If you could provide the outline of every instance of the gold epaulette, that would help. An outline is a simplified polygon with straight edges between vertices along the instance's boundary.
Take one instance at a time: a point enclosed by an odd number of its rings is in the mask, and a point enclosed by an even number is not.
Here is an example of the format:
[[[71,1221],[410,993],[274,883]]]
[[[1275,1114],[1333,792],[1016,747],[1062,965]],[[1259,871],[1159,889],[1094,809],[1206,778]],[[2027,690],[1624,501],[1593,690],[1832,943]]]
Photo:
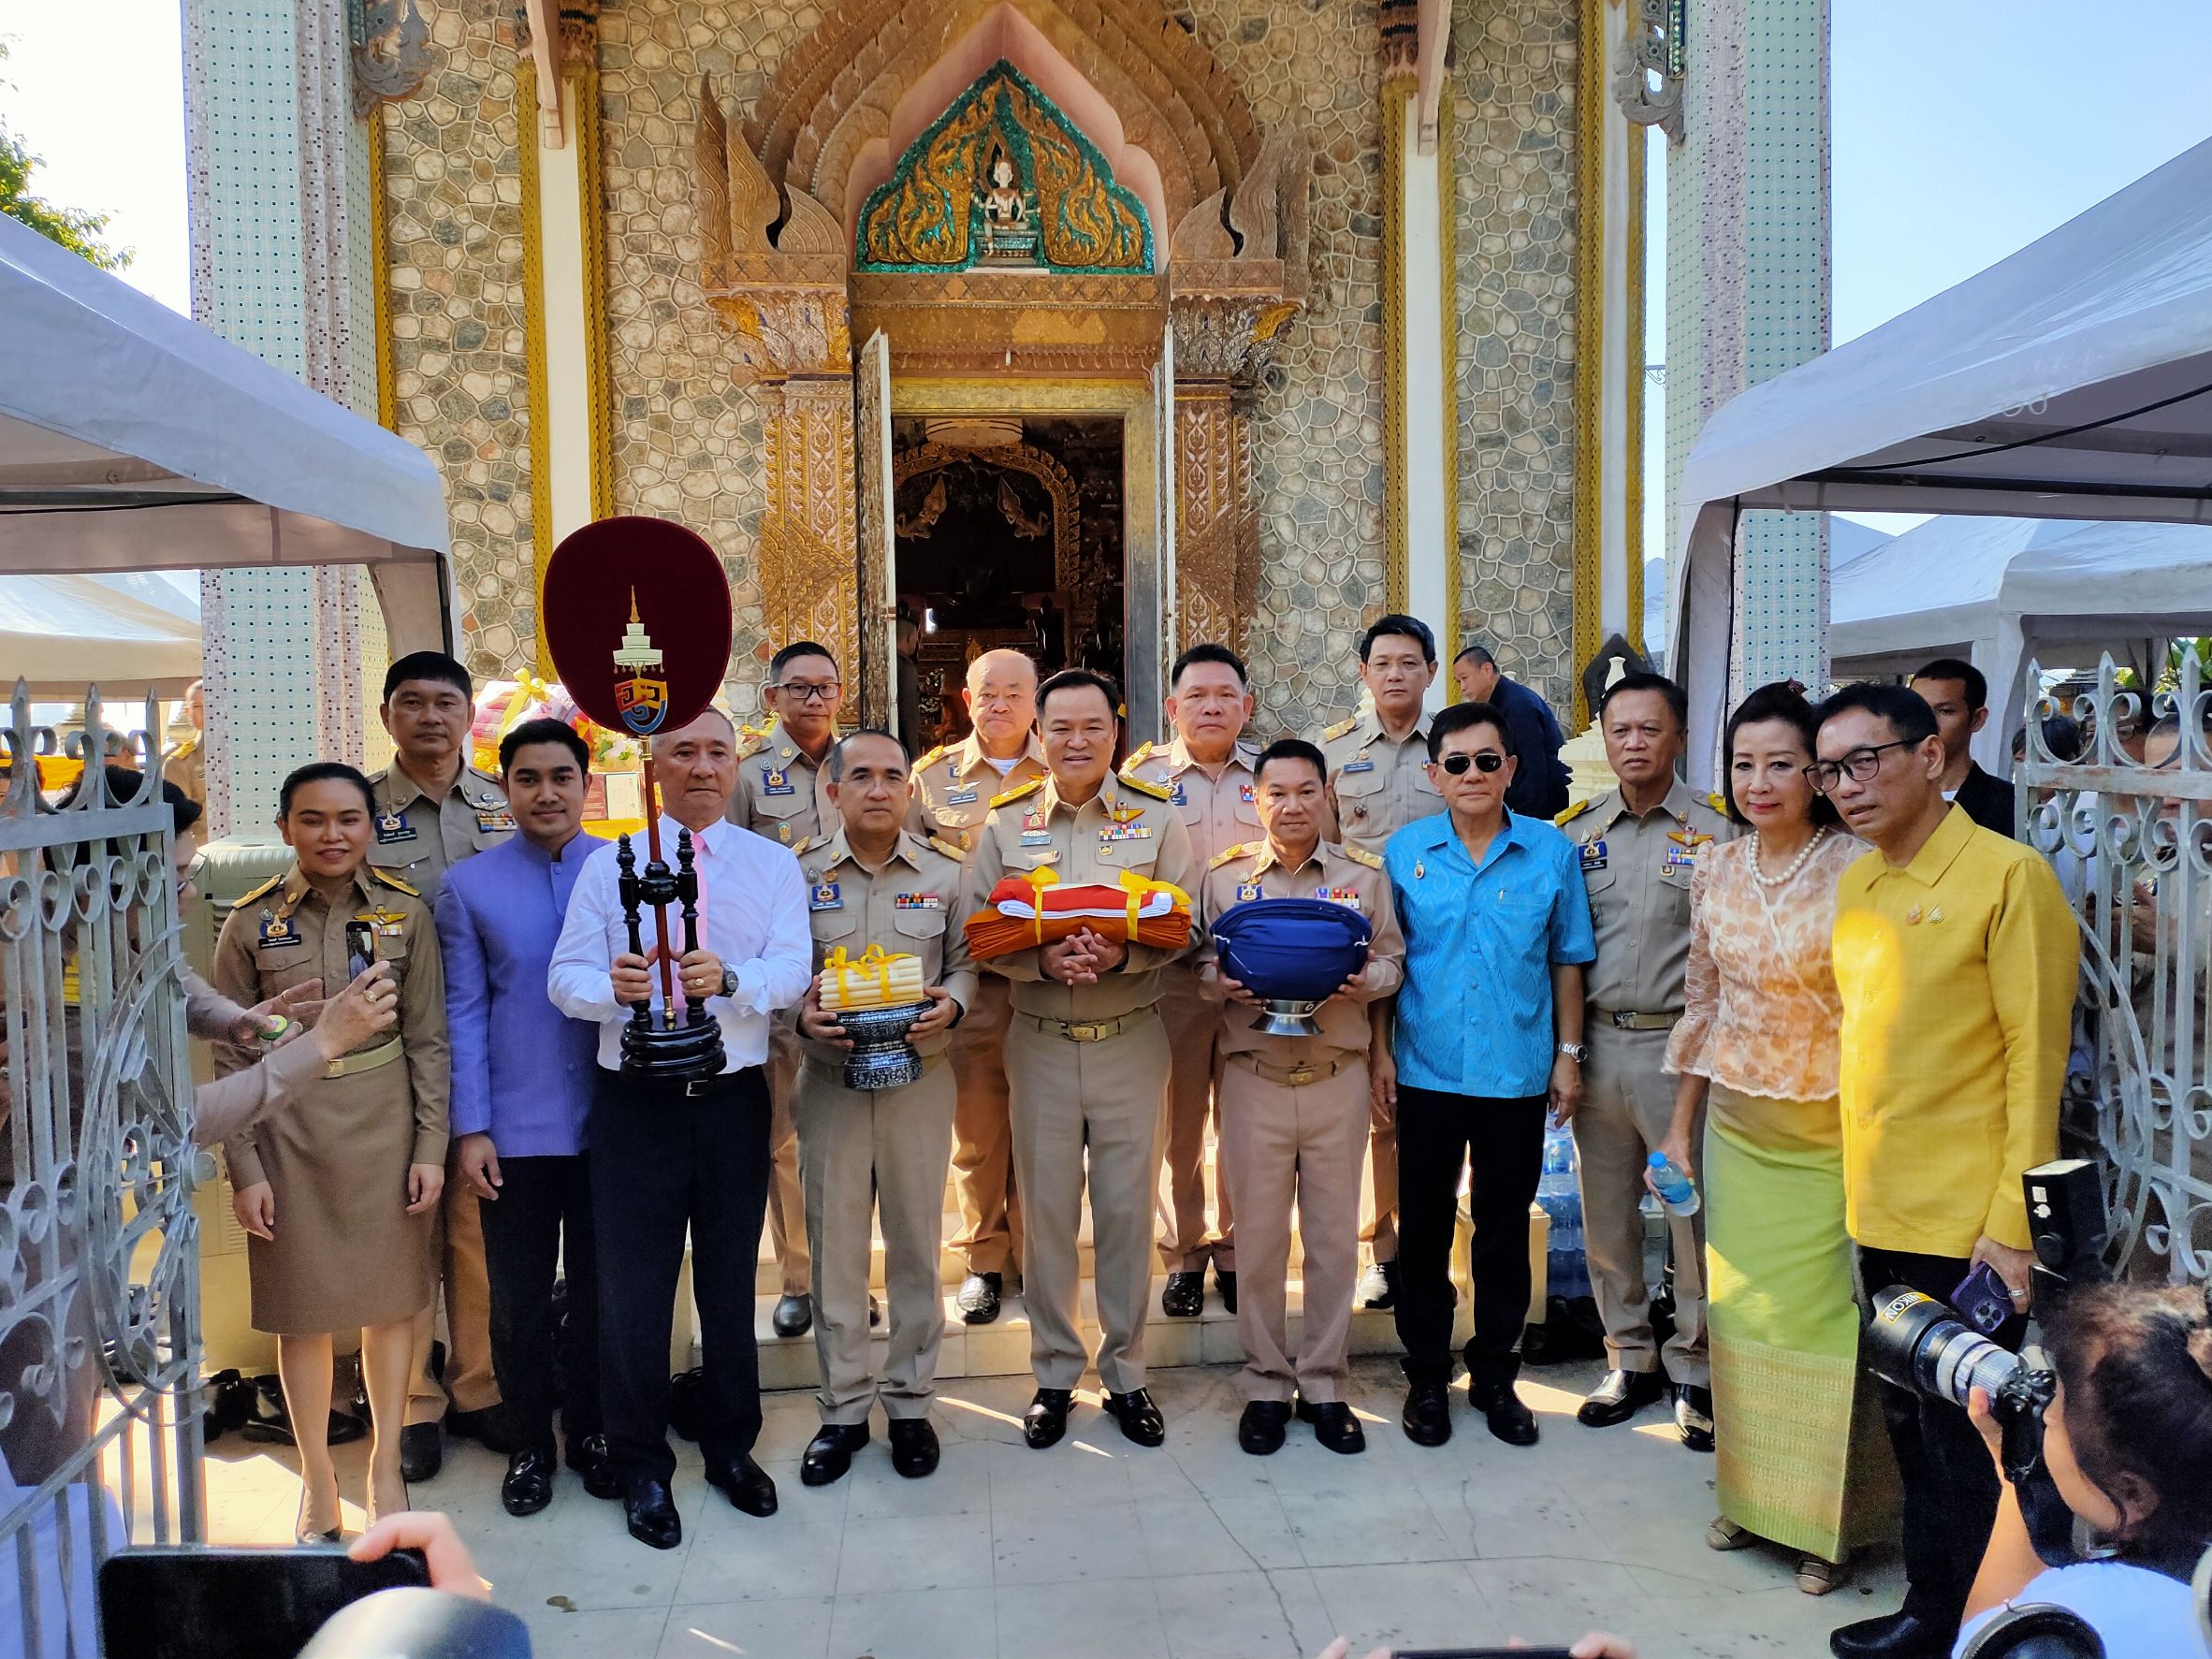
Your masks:
[[[421,897],[417,890],[400,878],[381,867],[371,866],[367,867],[371,878],[413,897]]]
[[[1217,868],[1234,859],[1254,854],[1262,850],[1264,842],[1253,841],[1227,847],[1215,854],[1209,862],[1208,869]]]
[[[1555,826],[1563,827],[1588,808],[1591,804],[1589,798],[1572,804],[1557,815],[1552,822]]]
[[[934,747],[914,763],[914,770],[920,771],[942,758],[946,751],[946,747],[940,744]]]
[[[196,735],[182,739],[167,752],[165,759],[181,759],[190,755],[198,748],[200,738]]]
[[[1708,805],[1716,812],[1725,816],[1727,808],[1724,797],[1720,793],[1711,793],[1705,797]]]
[[[963,848],[939,837],[933,836],[929,838],[929,845],[941,853],[952,858],[956,862],[964,862],[967,854]]]
[[[829,837],[822,836],[817,836],[803,839],[789,849],[795,857],[824,842]]]
[[[1155,745],[1148,739],[1135,751],[1127,757],[1120,771],[1126,779],[1132,770],[1147,759],[1154,752]]]
[[[749,759],[761,750],[766,734],[753,731],[749,728],[741,728],[740,742],[736,758],[741,762]]]
[[[1343,849],[1346,856],[1357,863],[1377,869],[1384,868],[1384,861],[1381,856],[1358,846],[1346,843]]]
[[[1332,741],[1345,735],[1353,731],[1358,723],[1358,717],[1349,715],[1342,720],[1325,729],[1323,734],[1324,741]]]
[[[1041,788],[1044,781],[1043,778],[1036,778],[1017,785],[992,797],[988,805],[994,808],[1017,800]]]
[[[281,873],[269,878],[242,895],[235,902],[235,906],[242,906],[259,898],[279,887],[284,880]]]
[[[1172,790],[1168,786],[1126,774],[1121,777],[1122,785],[1139,793],[1164,802],[1172,799]]]

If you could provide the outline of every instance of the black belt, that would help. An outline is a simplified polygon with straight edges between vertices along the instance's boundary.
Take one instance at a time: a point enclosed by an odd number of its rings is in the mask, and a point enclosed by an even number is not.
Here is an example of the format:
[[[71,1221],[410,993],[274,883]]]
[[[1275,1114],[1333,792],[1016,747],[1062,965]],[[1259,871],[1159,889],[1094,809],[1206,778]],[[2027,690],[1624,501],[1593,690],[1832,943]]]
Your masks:
[[[665,1099],[716,1099],[735,1092],[744,1075],[760,1068],[743,1068],[707,1077],[689,1079],[661,1079],[643,1074],[613,1070],[602,1068],[607,1080],[631,1091]]]

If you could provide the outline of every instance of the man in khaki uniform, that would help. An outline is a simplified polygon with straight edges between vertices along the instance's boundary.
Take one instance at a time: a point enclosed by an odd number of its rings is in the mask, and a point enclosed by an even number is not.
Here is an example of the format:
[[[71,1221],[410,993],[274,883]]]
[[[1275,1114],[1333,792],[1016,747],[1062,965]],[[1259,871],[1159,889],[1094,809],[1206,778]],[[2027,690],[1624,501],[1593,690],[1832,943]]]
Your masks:
[[[1208,1111],[1215,1111],[1215,1141],[1222,1135],[1215,1097],[1217,1012],[1199,993],[1193,958],[1167,968],[1160,1005],[1173,1056],[1164,1158],[1166,1182],[1160,1208],[1163,1230],[1158,1250],[1168,1275],[1161,1306],[1169,1317],[1196,1317],[1202,1311],[1204,1269],[1211,1259],[1225,1308],[1234,1314],[1238,1306],[1232,1199],[1228,1184],[1216,1168],[1217,1230],[1209,1238],[1206,1221],[1204,1148]],[[1185,651],[1173,665],[1166,710],[1177,735],[1163,749],[1148,742],[1125,762],[1121,777],[1167,788],[1189,832],[1195,859],[1203,866],[1226,847],[1255,838],[1259,825],[1253,771],[1257,749],[1239,741],[1255,706],[1242,661],[1225,646],[1201,643]]]
[[[1078,1329],[1079,1231],[1087,1171],[1095,1246],[1094,1281],[1102,1332],[1097,1361],[1107,1408],[1132,1442],[1159,1446],[1165,1426],[1144,1386],[1143,1327],[1152,1258],[1154,1201],[1170,1052],[1155,1003],[1161,993],[1163,966],[1188,952],[1124,941],[1082,929],[1069,938],[990,958],[981,966],[1011,982],[1012,1016],[1005,1044],[1016,1171],[1028,1223],[1022,1258],[1037,1393],[1024,1421],[1027,1445],[1047,1448],[1063,1437],[1073,1388],[1086,1366]],[[1162,790],[1113,775],[1119,692],[1105,677],[1079,668],[1055,675],[1039,691],[1039,730],[1052,775],[998,794],[965,867],[961,916],[981,910],[1002,877],[1049,868],[1062,884],[1118,886],[1127,872],[1171,883],[1188,895],[1199,872],[1184,823]]]
[[[1686,740],[1685,703],[1681,689],[1660,676],[1638,672],[1623,677],[1605,692],[1598,715],[1618,788],[1560,815],[1558,823],[1577,845],[1595,937],[1596,957],[1586,970],[1586,1090],[1572,1125],[1579,1160],[1587,1257],[1612,1369],[1579,1410],[1579,1422],[1601,1427],[1624,1421],[1662,1393],[1661,1357],[1653,1338],[1644,1262],[1643,1171],[1670,1128],[1676,1080],[1662,1073],[1668,1036],[1682,1011],[1690,930],[1690,885],[1700,851],[1734,832],[1716,801],[1693,794],[1674,772]],[[1691,1449],[1710,1451],[1713,1442],[1703,1294],[1703,1211],[1688,1218],[1669,1217],[1675,1288],[1675,1328],[1666,1346],[1665,1368],[1676,1386],[1675,1418],[1681,1437]],[[1690,1136],[1693,1151],[1702,1144],[1702,1117]]]
[[[804,639],[785,646],[772,657],[763,696],[773,716],[764,731],[747,735],[737,752],[737,781],[727,813],[728,821],[789,849],[821,837],[837,822],[828,803],[828,776],[822,764],[834,743],[841,698],[840,672],[825,647]],[[808,1248],[793,1104],[800,1056],[795,1032],[780,1020],[771,1025],[768,1073],[773,1168],[767,1208],[768,1231],[781,1274],[781,1295],[770,1319],[779,1338],[805,1335],[812,1321]]]
[[[982,974],[975,1000],[952,1035],[950,1055],[959,1092],[953,1126],[953,1171],[963,1228],[953,1242],[969,1269],[956,1298],[965,1323],[986,1324],[999,1316],[1006,1272],[1021,1260],[1022,1217],[1013,1168],[1004,1050],[1010,1017],[1008,983],[1001,976]],[[970,851],[994,795],[1048,775],[1035,732],[1037,677],[1032,661],[1022,651],[1001,648],[982,653],[969,665],[963,697],[974,729],[958,744],[933,749],[915,763],[910,829]]]
[[[517,830],[501,780],[466,764],[473,714],[473,681],[463,664],[442,652],[423,651],[403,656],[387,670],[380,716],[396,748],[394,763],[371,778],[375,814],[368,865],[405,881],[431,907],[451,866],[508,839]],[[512,1450],[498,1417],[501,1398],[493,1369],[489,1337],[489,1291],[480,1217],[480,1199],[458,1168],[448,1168],[433,1243],[442,1263],[448,1346],[443,1387],[431,1370],[437,1301],[415,1318],[414,1368],[401,1446],[404,1478],[427,1481],[442,1465],[442,1430],[472,1437],[502,1453]]]
[[[1433,633],[1425,623],[1403,614],[1385,614],[1361,636],[1360,677],[1375,706],[1372,714],[1348,718],[1325,729],[1316,745],[1324,751],[1332,819],[1328,832],[1348,846],[1379,854],[1390,835],[1405,823],[1446,809],[1429,772],[1427,743],[1429,720],[1421,705],[1438,669]],[[1370,1140],[1371,1203],[1361,1237],[1370,1249],[1374,1268],[1360,1287],[1361,1303],[1372,1310],[1394,1307],[1396,1300],[1398,1173],[1394,1097],[1378,1084],[1374,1092]]]
[[[206,794],[204,733],[204,691],[202,682],[196,679],[187,687],[182,702],[192,733],[166,750],[162,762],[163,778],[177,784],[190,799],[205,808]]]
[[[885,733],[861,730],[833,747],[823,768],[837,822],[824,838],[800,846],[818,980],[795,1013],[805,1041],[794,1102],[813,1273],[822,1429],[803,1453],[801,1479],[813,1486],[838,1479],[868,1438],[868,1414],[879,1397],[889,1419],[893,1464],[902,1477],[926,1477],[939,1463],[939,1444],[928,1417],[944,1320],[939,1280],[944,1172],[950,1158],[955,1087],[944,1053],[952,1027],[974,999],[975,982],[958,908],[962,862],[958,848],[903,831],[910,782],[904,749]],[[838,953],[856,962],[872,947],[917,958],[930,1005],[908,1038],[925,1068],[920,1080],[899,1088],[860,1092],[844,1087],[841,1070],[852,1044],[822,1002],[825,969]],[[880,1212],[884,1244],[890,1341],[881,1380],[871,1374],[868,1309],[871,1218]]]
[[[1321,898],[1357,909],[1373,926],[1368,963],[1316,1013],[1317,1034],[1296,1038],[1255,1030],[1254,997],[1221,969],[1210,938],[1199,955],[1200,974],[1215,1008],[1223,1063],[1220,1088],[1223,1162],[1241,1197],[1244,1268],[1236,1327],[1247,1360],[1238,1380],[1248,1399],[1237,1433],[1244,1450],[1265,1456],[1282,1446],[1295,1389],[1298,1414],[1329,1449],[1349,1454],[1364,1450],[1363,1433],[1346,1397],[1350,1380],[1346,1349],[1357,1273],[1360,1171],[1369,1117],[1368,1054],[1373,1035],[1367,1006],[1395,990],[1403,975],[1404,940],[1380,856],[1320,839],[1327,813],[1323,755],[1309,743],[1284,738],[1257,757],[1258,799],[1266,837],[1215,854],[1203,881],[1202,912],[1209,924],[1238,905],[1264,898]],[[1303,1321],[1296,1362],[1288,1355],[1287,1283],[1293,1204],[1302,1243]]]

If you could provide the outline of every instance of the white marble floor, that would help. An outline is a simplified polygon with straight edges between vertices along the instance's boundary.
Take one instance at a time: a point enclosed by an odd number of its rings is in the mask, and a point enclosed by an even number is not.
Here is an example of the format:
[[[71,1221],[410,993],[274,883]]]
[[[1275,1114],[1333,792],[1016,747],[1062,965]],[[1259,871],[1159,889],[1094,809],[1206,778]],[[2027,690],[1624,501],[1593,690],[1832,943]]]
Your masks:
[[[772,1394],[759,1456],[779,1483],[781,1512],[766,1521],[740,1515],[701,1479],[695,1448],[677,1441],[684,1548],[657,1553],[628,1538],[617,1505],[597,1503],[565,1472],[549,1510],[518,1521],[497,1504],[502,1460],[472,1445],[454,1446],[444,1473],[414,1496],[454,1516],[502,1603],[525,1614],[542,1656],[766,1655],[779,1659],[1311,1659],[1338,1632],[1367,1648],[1569,1640],[1594,1625],[1631,1635],[1645,1659],[1740,1659],[1824,1654],[1832,1625],[1896,1608],[1902,1588],[1893,1557],[1863,1563],[1851,1584],[1823,1599],[1799,1594],[1782,1552],[1707,1550],[1713,1461],[1682,1450],[1657,1407],[1628,1426],[1588,1431],[1571,1417],[1595,1364],[1528,1373],[1521,1385],[1544,1429],[1537,1448],[1508,1448],[1490,1437],[1455,1390],[1455,1438],[1434,1451],[1413,1447],[1395,1426],[1401,1392],[1394,1363],[1360,1361],[1356,1404],[1366,1421],[1370,1449],[1356,1459],[1326,1453],[1299,1424],[1282,1453],[1253,1459],[1233,1441],[1240,1404],[1229,1367],[1155,1372],[1154,1392],[1168,1419],[1168,1445],[1153,1451],[1130,1447],[1084,1393],[1069,1440],[1041,1454],[1020,1445],[1018,1422],[1031,1386],[1022,1378],[975,1378],[948,1385],[935,1414],[945,1454],[936,1477],[909,1482],[891,1472],[881,1426],[847,1479],[822,1489],[800,1485],[796,1459],[817,1424],[810,1394]],[[221,1541],[286,1540],[298,1490],[284,1458],[229,1438],[210,1448],[211,1528]],[[341,1450],[348,1498],[360,1495],[361,1448]]]

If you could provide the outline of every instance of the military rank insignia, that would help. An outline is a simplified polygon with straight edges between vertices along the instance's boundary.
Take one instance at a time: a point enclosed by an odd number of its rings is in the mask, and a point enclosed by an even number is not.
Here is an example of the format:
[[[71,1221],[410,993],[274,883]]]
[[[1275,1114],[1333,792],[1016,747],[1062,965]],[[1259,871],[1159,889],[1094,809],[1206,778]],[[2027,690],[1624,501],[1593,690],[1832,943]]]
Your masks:
[[[411,841],[416,838],[416,832],[399,809],[388,809],[376,817],[376,842],[385,845]]]
[[[764,794],[773,796],[783,796],[794,793],[794,789],[782,769],[771,765],[764,768],[762,775]]]
[[[1664,856],[1661,872],[1663,876],[1683,870],[1695,870],[1696,863],[1695,848],[1677,844],[1667,847]]]
[[[839,883],[833,881],[816,883],[811,889],[809,896],[809,910],[816,911],[828,910],[843,908]]]
[[[1020,845],[1026,847],[1045,846],[1051,844],[1051,834],[1043,809],[1040,808],[1025,815],[1021,822]]]
[[[481,810],[476,814],[480,833],[503,833],[516,831],[518,824],[509,809],[502,807],[495,809]]]
[[[265,909],[261,914],[257,943],[260,948],[276,948],[292,946],[302,942],[300,935],[289,916],[278,916]]]
[[[1150,826],[1137,822],[1125,821],[1116,822],[1099,832],[1100,842],[1105,844],[1150,838],[1153,833]]]
[[[1255,788],[1253,784],[1247,781],[1240,785],[1240,799],[1243,805],[1250,806],[1255,804]]]
[[[396,938],[401,934],[405,916],[398,911],[377,910],[357,912],[356,920],[369,924],[380,937]]]
[[[1585,873],[1602,870],[1608,867],[1608,856],[1606,838],[1599,837],[1582,844],[1579,851],[1580,867]]]
[[[1356,910],[1361,909],[1360,896],[1356,890],[1346,888],[1323,885],[1315,890],[1315,898],[1349,907]]]

